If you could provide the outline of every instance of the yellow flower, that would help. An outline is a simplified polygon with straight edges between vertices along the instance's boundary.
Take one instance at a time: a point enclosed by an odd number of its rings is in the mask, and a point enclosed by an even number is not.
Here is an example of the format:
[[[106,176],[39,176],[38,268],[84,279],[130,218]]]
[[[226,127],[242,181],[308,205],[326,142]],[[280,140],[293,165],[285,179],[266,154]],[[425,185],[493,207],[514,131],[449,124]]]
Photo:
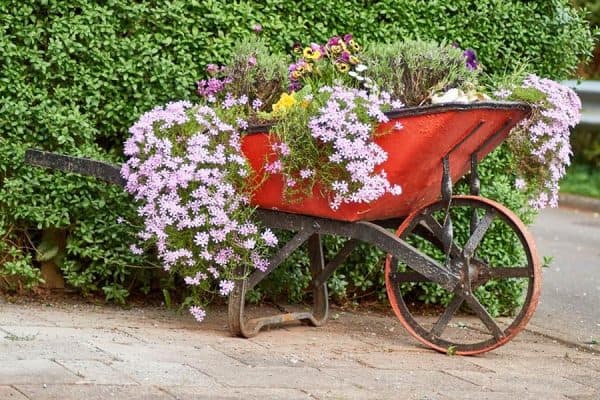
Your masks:
[[[313,50],[312,48],[308,47],[304,49],[303,54],[304,58],[311,60],[318,60],[321,56],[321,52],[318,50]]]
[[[360,63],[360,59],[358,57],[351,55],[349,57],[349,62],[354,65],[358,64]]]
[[[348,44],[352,50],[356,52],[360,50],[360,45],[357,44],[354,40],[350,40]]]
[[[283,93],[278,101],[272,106],[272,110],[274,114],[284,114],[293,106],[297,103],[294,93],[291,94]]]
[[[333,55],[336,55],[342,52],[343,48],[341,45],[332,45],[331,44],[330,49]]]
[[[343,73],[347,73],[350,69],[350,65],[343,62],[336,62],[335,65],[338,71]]]

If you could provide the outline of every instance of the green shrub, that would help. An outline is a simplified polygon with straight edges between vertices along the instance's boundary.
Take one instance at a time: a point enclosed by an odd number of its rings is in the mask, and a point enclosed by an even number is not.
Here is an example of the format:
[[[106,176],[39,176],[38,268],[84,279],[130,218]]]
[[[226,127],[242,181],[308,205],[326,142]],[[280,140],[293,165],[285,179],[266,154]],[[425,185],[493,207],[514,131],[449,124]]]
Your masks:
[[[0,233],[1,273],[11,285],[19,275],[29,285],[40,279],[36,260],[45,230],[60,229],[67,235],[67,245],[59,262],[68,283],[85,291],[102,289],[107,296],[120,302],[126,298],[126,290],[141,282],[147,289],[149,275],[143,268],[151,267],[149,260],[134,256],[126,250],[136,229],[115,222],[118,216],[135,221],[134,205],[122,192],[92,179],[34,169],[23,165],[24,150],[31,147],[119,162],[126,130],[145,110],[174,99],[194,99],[195,84],[209,62],[222,63],[231,56],[232,49],[259,22],[263,27],[262,36],[274,51],[287,51],[294,42],[324,41],[333,34],[352,32],[359,41],[388,41],[406,38],[452,42],[475,49],[488,74],[504,74],[526,60],[532,72],[553,78],[566,78],[589,52],[593,40],[581,13],[574,11],[566,0],[526,1],[515,0],[457,1],[380,0],[317,0],[300,2],[277,0],[223,2],[214,0],[173,0],[166,2],[26,0],[5,0],[0,15]],[[375,250],[364,248],[349,259],[355,266],[340,270],[329,284],[339,296],[382,291],[380,258]],[[512,199],[512,192],[496,182],[509,181],[502,168],[488,161],[492,178],[487,179],[488,193],[517,211],[524,206],[524,199]],[[306,278],[282,269],[278,286],[288,287],[294,298],[299,298]]]

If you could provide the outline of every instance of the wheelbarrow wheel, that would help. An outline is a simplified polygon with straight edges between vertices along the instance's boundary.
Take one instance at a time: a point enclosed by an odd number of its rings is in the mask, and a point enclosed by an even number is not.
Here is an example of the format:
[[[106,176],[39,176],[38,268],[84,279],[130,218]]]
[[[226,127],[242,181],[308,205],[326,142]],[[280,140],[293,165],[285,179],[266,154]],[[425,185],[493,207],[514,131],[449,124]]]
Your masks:
[[[541,267],[534,243],[524,224],[507,208],[491,200],[476,196],[454,196],[449,205],[441,201],[426,206],[408,216],[397,230],[397,235],[429,256],[439,261],[443,267],[460,277],[459,284],[451,291],[445,289],[429,280],[389,254],[386,260],[385,275],[388,298],[396,315],[407,330],[417,339],[426,345],[438,351],[451,354],[472,355],[489,351],[506,343],[523,329],[535,311],[540,293],[541,277]],[[502,252],[496,251],[500,245],[511,250]],[[503,244],[497,243],[498,237],[502,238]]]

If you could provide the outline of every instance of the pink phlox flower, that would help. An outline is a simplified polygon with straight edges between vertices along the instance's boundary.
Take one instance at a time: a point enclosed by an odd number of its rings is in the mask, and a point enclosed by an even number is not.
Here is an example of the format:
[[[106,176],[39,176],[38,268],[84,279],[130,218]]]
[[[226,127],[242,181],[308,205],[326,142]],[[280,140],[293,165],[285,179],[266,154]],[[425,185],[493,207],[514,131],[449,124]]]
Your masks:
[[[272,163],[268,163],[264,168],[267,173],[274,174],[278,173],[282,171],[282,165],[280,160],[277,160]]]
[[[219,278],[220,274],[218,270],[214,267],[211,266],[207,268],[207,270],[215,279]]]
[[[233,290],[235,286],[234,282],[230,280],[221,280],[219,283],[219,292],[222,296],[226,296],[230,294]]]
[[[207,275],[201,272],[197,272],[194,277],[187,276],[184,278],[184,282],[188,285],[190,285],[195,286],[200,285],[201,281],[202,281],[207,279]]]
[[[252,108],[256,111],[257,111],[262,107],[263,103],[260,99],[257,98],[252,101]]]
[[[255,248],[256,244],[256,240],[254,239],[246,239],[242,244],[243,247],[250,250]]]
[[[144,250],[138,246],[134,244],[133,244],[129,246],[130,251],[134,254],[137,255],[142,255],[144,252]]]
[[[227,234],[225,230],[221,229],[211,229],[209,232],[212,239],[215,243],[221,243],[225,241],[226,239]]]
[[[238,230],[239,233],[244,236],[256,234],[258,231],[258,229],[256,225],[252,223],[248,222],[239,227]]]
[[[206,70],[210,75],[214,75],[218,73],[219,71],[219,67],[215,64],[209,64],[206,66]]]
[[[205,232],[198,232],[194,237],[194,242],[197,246],[201,247],[205,247],[208,245],[210,238],[209,234]]]
[[[287,177],[286,177],[285,181],[285,185],[288,187],[295,187],[297,182],[293,178]]]
[[[258,253],[252,251],[251,256],[251,260],[255,268],[261,271],[266,271],[269,265],[269,261],[260,256]]]
[[[303,179],[307,179],[314,175],[314,171],[310,169],[301,169],[299,173],[301,178]]]
[[[270,229],[266,228],[261,235],[262,240],[264,241],[267,246],[272,247],[276,246],[278,243],[278,238]]]
[[[215,256],[214,257],[214,262],[218,265],[223,266],[227,264],[233,256],[234,255],[234,251],[230,248],[226,248],[219,250]]]
[[[206,315],[206,314],[205,310],[198,306],[192,306],[188,309],[191,314],[196,320],[196,321],[201,322],[203,321]]]

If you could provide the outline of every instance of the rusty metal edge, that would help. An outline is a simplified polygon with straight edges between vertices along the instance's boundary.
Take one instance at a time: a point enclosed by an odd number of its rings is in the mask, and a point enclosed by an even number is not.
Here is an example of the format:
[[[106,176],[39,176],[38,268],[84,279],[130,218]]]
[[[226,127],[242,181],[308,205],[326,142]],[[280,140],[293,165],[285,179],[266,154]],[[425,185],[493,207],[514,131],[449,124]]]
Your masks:
[[[532,111],[529,104],[523,102],[495,101],[488,102],[466,103],[446,103],[421,106],[407,107],[398,109],[394,109],[384,113],[390,120],[394,118],[416,116],[420,115],[456,111],[462,111],[488,109],[517,110],[522,110],[528,114]],[[274,123],[251,125],[243,133],[250,134],[263,133],[268,132],[271,127],[275,125]]]

